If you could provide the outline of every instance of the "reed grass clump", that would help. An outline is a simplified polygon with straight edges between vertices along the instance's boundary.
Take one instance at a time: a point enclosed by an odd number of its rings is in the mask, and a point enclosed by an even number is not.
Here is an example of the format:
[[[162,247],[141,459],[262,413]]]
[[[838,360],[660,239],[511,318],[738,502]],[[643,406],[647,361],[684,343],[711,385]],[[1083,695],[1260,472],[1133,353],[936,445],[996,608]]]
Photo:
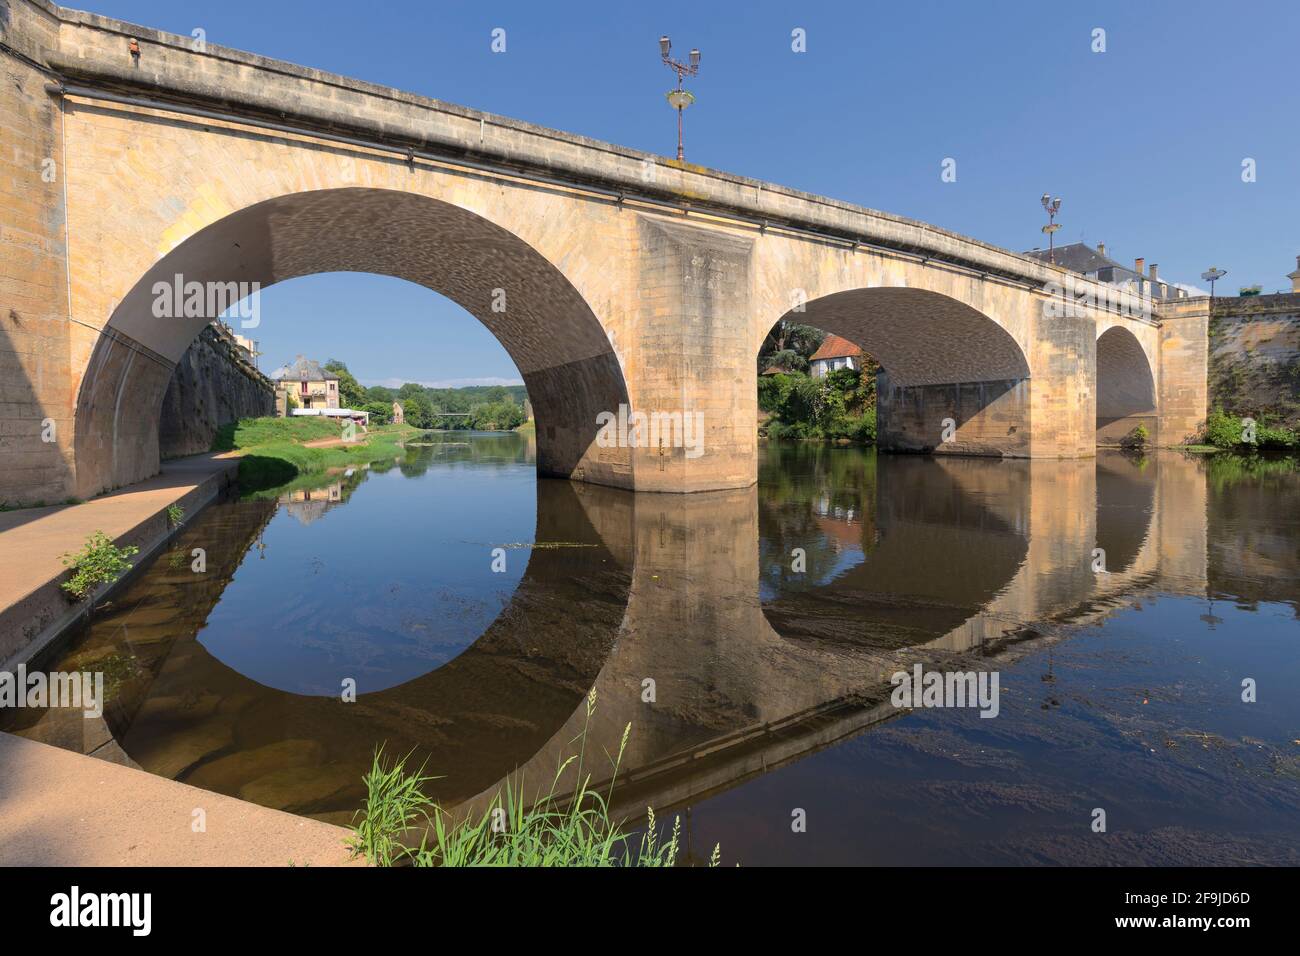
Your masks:
[[[638,836],[611,815],[610,803],[632,726],[625,726],[617,754],[612,757],[609,785],[600,790],[591,787],[592,775],[585,765],[587,737],[596,702],[595,690],[588,695],[583,730],[574,740],[577,752],[561,759],[547,790],[526,797],[524,780],[504,782],[480,813],[460,816],[444,809],[424,795],[424,783],[437,778],[425,775],[423,766],[413,771],[406,768],[411,755],[395,760],[385,759],[383,746],[377,747],[372,767],[365,777],[367,796],[365,808],[358,812],[351,845],[355,854],[363,854],[374,865],[552,867],[668,867],[676,864],[681,848],[680,816],[666,834],[662,834],[652,808],[647,808],[647,824]],[[561,779],[572,766],[575,780],[571,791],[561,791]],[[720,847],[715,847],[709,865],[720,864]]]

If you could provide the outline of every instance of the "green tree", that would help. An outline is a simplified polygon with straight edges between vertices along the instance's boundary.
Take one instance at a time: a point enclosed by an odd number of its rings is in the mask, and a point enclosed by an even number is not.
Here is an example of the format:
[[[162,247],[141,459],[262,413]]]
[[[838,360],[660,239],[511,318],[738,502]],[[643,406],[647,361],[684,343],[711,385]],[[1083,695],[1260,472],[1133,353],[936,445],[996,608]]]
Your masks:
[[[760,349],[758,359],[759,373],[772,366],[789,371],[801,371],[807,368],[807,360],[820,346],[826,336],[825,332],[812,326],[782,319],[773,326]]]
[[[477,404],[472,407],[470,413],[471,427],[480,430],[508,431],[517,427],[524,422],[523,408],[508,399],[507,400]]]
[[[360,409],[367,400],[366,390],[350,372],[344,363],[335,359],[330,359],[323,367],[324,371],[331,372],[339,378],[339,393],[341,407]]]
[[[371,423],[379,425],[386,424],[391,420],[392,412],[392,408],[391,403],[379,401],[365,403],[360,409],[368,412]]]
[[[408,424],[418,428],[434,428],[434,415],[432,406],[427,397],[422,393],[408,395],[402,404],[405,421]]]

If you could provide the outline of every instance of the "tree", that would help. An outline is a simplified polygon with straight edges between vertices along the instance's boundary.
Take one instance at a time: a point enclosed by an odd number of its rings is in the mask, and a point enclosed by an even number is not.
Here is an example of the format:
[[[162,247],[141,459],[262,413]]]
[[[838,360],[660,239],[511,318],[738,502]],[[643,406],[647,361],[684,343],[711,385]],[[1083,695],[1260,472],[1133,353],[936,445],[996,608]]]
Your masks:
[[[758,363],[760,373],[772,365],[785,370],[800,371],[807,368],[807,360],[817,349],[825,338],[826,332],[811,326],[783,319],[773,325],[760,349]],[[794,356],[802,360],[795,363]]]
[[[330,359],[323,367],[324,371],[331,372],[339,378],[339,392],[341,407],[360,409],[367,401],[366,390],[350,372],[344,363],[335,359]]]
[[[418,428],[432,428],[434,424],[434,415],[432,406],[427,397],[422,393],[411,394],[406,397],[402,404],[405,421],[408,424]]]
[[[380,425],[389,423],[392,415],[392,404],[376,400],[376,402],[367,402],[360,409],[366,411],[372,424]]]
[[[523,409],[507,397],[504,401],[475,404],[470,411],[470,426],[478,430],[501,431],[513,430],[524,422]]]

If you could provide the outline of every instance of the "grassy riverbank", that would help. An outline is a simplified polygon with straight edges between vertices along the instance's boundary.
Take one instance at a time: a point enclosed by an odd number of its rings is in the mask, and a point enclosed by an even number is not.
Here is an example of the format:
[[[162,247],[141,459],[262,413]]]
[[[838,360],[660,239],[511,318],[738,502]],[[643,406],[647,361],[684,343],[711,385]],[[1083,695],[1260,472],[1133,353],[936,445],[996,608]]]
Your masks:
[[[214,442],[213,451],[236,452],[240,457],[238,480],[242,490],[247,493],[278,487],[301,477],[382,459],[403,455],[402,441],[423,431],[407,425],[373,426],[358,442],[345,444],[327,444],[341,439],[342,426],[337,422],[321,417],[244,419],[221,428]]]

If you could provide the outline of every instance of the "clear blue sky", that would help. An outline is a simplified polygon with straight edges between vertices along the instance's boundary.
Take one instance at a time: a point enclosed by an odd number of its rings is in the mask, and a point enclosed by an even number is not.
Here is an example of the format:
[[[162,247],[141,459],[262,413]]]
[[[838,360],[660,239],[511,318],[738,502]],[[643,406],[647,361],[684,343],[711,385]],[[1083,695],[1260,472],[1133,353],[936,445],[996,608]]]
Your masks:
[[[657,36],[671,34],[675,52],[702,49],[702,72],[690,85],[699,98],[686,117],[687,158],[702,164],[909,216],[1021,251],[1042,244],[1040,194],[1063,196],[1059,242],[1102,241],[1121,263],[1142,255],[1170,280],[1194,282],[1211,263],[1230,271],[1220,290],[1258,283],[1268,292],[1285,287],[1300,247],[1300,83],[1296,78],[1300,9],[1298,1],[1106,3],[1009,2],[703,3],[417,2],[93,0],[94,11],[185,35],[202,26],[211,41],[662,154],[675,151],[675,118],[662,97],[673,77],[658,61]],[[477,322],[443,298],[393,280],[337,275],[296,280],[262,294],[264,366],[297,352],[345,358],[363,381],[515,377],[512,362]],[[380,313],[399,350],[375,335],[356,335],[358,316]],[[491,30],[506,29],[507,52],[490,52]],[[807,53],[791,52],[791,30],[807,31]],[[941,162],[957,160],[957,182],[940,182]],[[1106,53],[1092,53],[1092,30],[1106,30]],[[1257,182],[1242,182],[1242,160],[1257,163]]]

